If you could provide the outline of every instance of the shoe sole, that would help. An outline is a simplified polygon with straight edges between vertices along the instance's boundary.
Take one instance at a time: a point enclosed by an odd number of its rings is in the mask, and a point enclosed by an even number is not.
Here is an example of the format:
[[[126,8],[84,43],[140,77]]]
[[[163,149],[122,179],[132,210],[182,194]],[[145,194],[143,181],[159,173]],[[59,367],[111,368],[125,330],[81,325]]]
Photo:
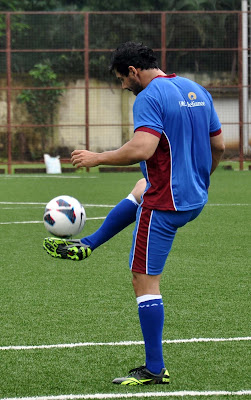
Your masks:
[[[114,380],[113,383],[118,384],[125,386],[133,386],[138,385],[142,386],[144,385],[161,384],[169,384],[169,380],[166,378],[162,378],[167,380],[165,381],[157,381],[153,379],[149,380],[148,379],[144,380],[138,380],[134,378],[130,378],[123,381],[118,381]]]
[[[64,257],[62,253],[59,253],[57,252],[59,244],[60,245],[67,246],[72,244],[74,244],[66,239],[57,238],[49,239],[51,238],[46,238],[43,243],[43,247],[45,251],[46,250],[48,254],[55,258],[67,258],[66,256]]]
[[[169,384],[170,382],[170,378],[168,373],[166,370],[166,373],[160,378],[156,377],[150,378],[152,377],[144,377],[137,379],[136,377],[130,376],[122,378],[115,378],[112,382],[112,383],[119,384],[125,386],[133,386],[137,385],[144,386],[142,385],[162,384]]]
[[[74,261],[80,261],[86,258],[91,255],[91,249],[87,247],[86,249],[83,247],[77,248],[79,247],[71,247],[71,249],[64,248],[63,250],[60,250],[59,246],[61,245],[66,246],[72,246],[77,242],[66,240],[68,239],[55,238],[49,239],[51,238],[46,238],[43,243],[43,247],[46,252],[53,257],[56,258],[68,259]]]

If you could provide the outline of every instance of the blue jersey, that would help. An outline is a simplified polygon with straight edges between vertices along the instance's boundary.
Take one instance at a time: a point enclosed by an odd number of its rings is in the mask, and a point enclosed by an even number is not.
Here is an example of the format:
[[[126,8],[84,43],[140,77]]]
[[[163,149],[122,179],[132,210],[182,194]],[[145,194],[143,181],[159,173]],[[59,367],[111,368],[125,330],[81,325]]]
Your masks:
[[[207,202],[212,158],[210,143],[210,136],[220,133],[221,125],[213,105],[212,97],[207,90],[191,80],[173,74],[168,76],[159,76],[153,79],[144,90],[137,95],[133,108],[134,124],[134,130],[147,132],[156,135],[160,140],[156,150],[151,158],[140,163],[142,172],[147,182],[146,190],[143,196],[142,206],[152,209],[164,210],[185,211],[201,207]]]

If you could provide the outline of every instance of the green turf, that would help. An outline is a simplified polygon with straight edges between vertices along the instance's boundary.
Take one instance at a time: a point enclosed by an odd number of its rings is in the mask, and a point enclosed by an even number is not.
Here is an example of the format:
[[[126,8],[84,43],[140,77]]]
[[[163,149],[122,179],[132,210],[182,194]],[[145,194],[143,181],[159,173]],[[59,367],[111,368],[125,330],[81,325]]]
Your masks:
[[[93,253],[89,259],[79,263],[54,259],[48,256],[42,249],[42,240],[47,234],[42,223],[18,224],[1,224],[0,234],[1,246],[0,281],[0,347],[7,346],[43,345],[86,342],[99,343],[142,340],[138,319],[136,302],[132,291],[128,260],[133,226],[129,227]],[[251,171],[240,172],[228,171],[219,168],[212,177],[208,204],[198,218],[178,232],[164,271],[161,287],[165,308],[164,340],[199,338],[234,338],[250,336],[250,317],[251,203]],[[0,350],[0,399],[17,397],[54,396],[71,394],[138,393],[181,391],[228,391],[251,390],[250,374],[250,341],[231,341],[225,342],[190,343],[164,343],[164,352],[166,363],[171,375],[171,385],[129,388],[122,388],[111,384],[112,378],[125,374],[130,369],[144,362],[144,349],[143,345],[121,346],[89,346],[85,347],[29,350]],[[45,203],[58,194],[71,194],[85,204],[115,204],[128,194],[136,181],[142,176],[137,173],[100,174],[96,172],[79,174],[74,179],[71,174],[58,177],[0,176],[0,202],[24,202]],[[4,204],[0,203],[0,222],[42,221],[43,204]],[[105,216],[111,208],[86,207],[87,217]],[[101,224],[102,220],[88,220],[82,234],[90,234]],[[227,398],[223,396],[212,396],[214,400]],[[243,400],[249,396],[240,396]]]

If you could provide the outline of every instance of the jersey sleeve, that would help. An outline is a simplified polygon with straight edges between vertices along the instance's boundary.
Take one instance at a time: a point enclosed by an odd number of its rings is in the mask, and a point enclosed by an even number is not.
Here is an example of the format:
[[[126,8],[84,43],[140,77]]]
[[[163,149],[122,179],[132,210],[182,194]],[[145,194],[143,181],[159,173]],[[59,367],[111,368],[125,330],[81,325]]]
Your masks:
[[[157,99],[149,95],[145,96],[138,96],[136,99],[133,107],[134,127],[134,131],[138,130],[142,127],[147,128],[146,132],[147,131],[151,133],[158,132],[160,136],[163,131],[163,123],[161,107]]]

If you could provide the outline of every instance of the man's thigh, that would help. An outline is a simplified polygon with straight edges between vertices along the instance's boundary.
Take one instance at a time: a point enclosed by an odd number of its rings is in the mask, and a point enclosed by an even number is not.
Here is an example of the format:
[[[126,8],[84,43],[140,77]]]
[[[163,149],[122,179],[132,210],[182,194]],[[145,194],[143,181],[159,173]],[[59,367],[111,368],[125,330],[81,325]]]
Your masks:
[[[140,207],[139,208],[137,214],[136,223],[133,235],[133,241],[130,256],[130,269],[135,272],[152,275],[158,275],[162,273],[166,260],[171,249],[178,228],[183,226],[197,217],[203,209],[203,207],[194,210],[182,211],[183,212],[152,210]]]
[[[155,210],[151,210],[144,208],[140,208],[137,217],[135,229],[133,235],[133,241],[130,256],[130,269],[135,272],[152,275],[158,275],[162,273],[167,257],[171,249],[172,245],[177,229],[169,223],[165,216],[166,212],[159,212]]]

